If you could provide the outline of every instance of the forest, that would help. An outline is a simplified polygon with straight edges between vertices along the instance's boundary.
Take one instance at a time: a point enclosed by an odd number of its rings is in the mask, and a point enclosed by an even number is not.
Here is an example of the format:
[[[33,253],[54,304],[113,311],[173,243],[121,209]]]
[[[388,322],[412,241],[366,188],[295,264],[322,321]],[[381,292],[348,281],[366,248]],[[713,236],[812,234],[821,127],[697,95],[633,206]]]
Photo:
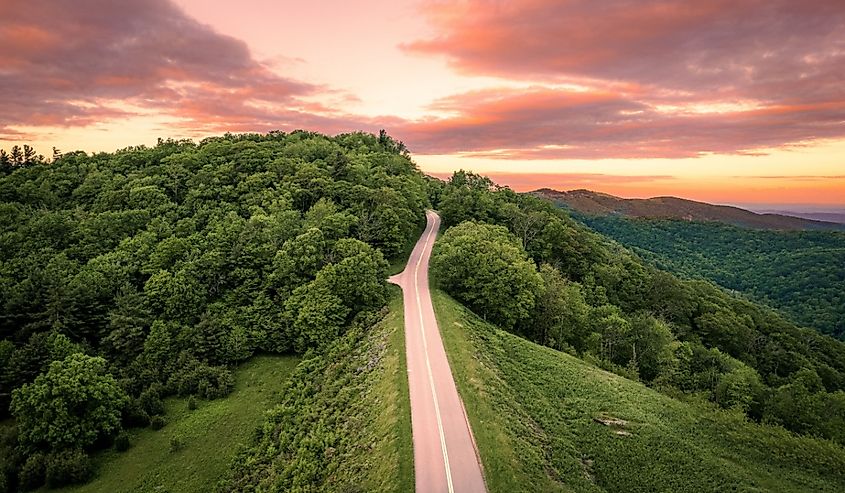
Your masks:
[[[153,147],[133,147],[110,153],[66,153],[7,165],[0,180],[0,415],[4,425],[0,442],[0,493],[85,482],[95,474],[91,456],[106,449],[126,450],[128,429],[166,426],[163,398],[178,395],[202,401],[225,397],[233,388],[233,368],[256,354],[303,354],[303,363],[250,445],[236,457],[223,490],[237,491],[267,482],[317,491],[316,479],[331,480],[343,457],[360,456],[367,433],[339,433],[335,426],[349,416],[378,417],[361,406],[374,363],[385,346],[377,328],[390,294],[385,282],[389,260],[400,260],[422,229],[426,208],[439,209],[445,228],[431,259],[432,277],[440,287],[488,322],[523,337],[650,386],[666,395],[735,411],[755,421],[845,444],[845,343],[811,329],[799,327],[771,309],[728,292],[707,280],[686,280],[654,266],[620,244],[587,228],[550,202],[501,187],[481,175],[460,171],[445,183],[422,175],[402,143],[388,136],[353,133],[333,137],[300,131],[220,136],[199,142],[163,140]],[[349,476],[360,477],[364,466],[356,462]],[[326,418],[314,427],[316,412]]]
[[[330,137],[300,130],[292,133],[225,135],[198,142],[163,140],[153,147],[133,147],[110,153],[73,152],[29,161],[5,158],[0,190],[0,419],[14,418],[14,425],[0,439],[0,492],[84,482],[93,475],[91,453],[110,447],[123,451],[128,445],[124,430],[134,427],[162,428],[167,421],[161,399],[173,394],[216,400],[232,390],[232,367],[258,353],[303,353],[323,347],[381,311],[387,299],[386,274],[389,259],[401,254],[422,228],[433,182],[416,169],[403,145],[385,134],[353,133]]]
[[[706,280],[685,280],[651,266],[620,245],[584,227],[548,201],[516,193],[481,176],[461,171],[454,174],[437,194],[439,210],[448,228],[432,253],[431,267],[438,285],[485,320],[538,343],[579,356],[585,360],[679,398],[707,400],[720,407],[740,411],[755,421],[781,426],[796,433],[824,437],[845,445],[845,343],[811,329],[798,327],[771,309],[732,295]]]
[[[801,231],[784,232],[749,229],[712,222],[695,222],[664,220],[628,219],[610,216],[577,216],[589,227],[631,248],[641,257],[659,268],[673,272],[685,278],[707,279],[725,288],[743,293],[752,299],[780,310],[797,324],[814,328],[840,339],[845,338],[845,232]]]

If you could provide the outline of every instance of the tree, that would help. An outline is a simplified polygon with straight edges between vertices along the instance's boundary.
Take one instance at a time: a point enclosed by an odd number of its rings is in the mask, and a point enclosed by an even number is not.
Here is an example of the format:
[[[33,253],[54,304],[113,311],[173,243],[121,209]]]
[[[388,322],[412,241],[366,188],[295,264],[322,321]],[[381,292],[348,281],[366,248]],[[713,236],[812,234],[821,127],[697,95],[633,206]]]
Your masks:
[[[25,144],[23,147],[23,157],[22,155],[23,160],[22,164],[25,166],[28,166],[36,163],[36,153],[34,149],[30,146]]]
[[[446,291],[467,304],[481,316],[511,331],[530,319],[537,299],[542,290],[542,280],[532,262],[514,237],[503,227],[471,222],[466,222],[449,229],[435,246],[431,262],[432,271],[437,281]]]
[[[24,156],[22,151],[19,146],[16,145],[11,148],[10,155],[12,166],[17,167],[22,165],[24,160]]]
[[[12,161],[9,155],[4,149],[0,149],[0,175],[8,174],[12,172],[14,168],[13,167]]]
[[[538,297],[530,337],[537,342],[560,350],[571,347],[583,352],[588,324],[589,308],[581,291],[580,285],[570,281],[562,276],[558,270],[547,264],[543,264],[540,268],[539,272],[543,280],[543,287],[542,294]]]
[[[293,347],[298,352],[303,352],[310,347],[321,347],[337,338],[341,333],[341,329],[350,310],[344,304],[342,299],[331,292],[325,284],[314,281],[296,289],[285,303],[285,318],[289,321],[293,334]]]
[[[671,329],[667,323],[647,313],[638,313],[628,318],[631,326],[623,348],[621,348],[622,360],[628,359],[629,364],[636,366],[641,377],[646,381],[651,381],[663,374],[673,365],[672,343],[674,339]]]
[[[121,410],[128,399],[111,374],[106,371],[106,361],[102,358],[76,353],[61,361],[53,362],[46,374],[41,375],[32,383],[15,390],[12,399],[12,414],[16,417],[20,442],[26,447],[35,448],[46,446],[55,450],[59,449],[90,446],[100,437],[115,435],[120,429]]]
[[[744,364],[740,363],[737,367],[722,376],[714,392],[714,401],[721,406],[725,408],[733,408],[738,409],[744,412],[748,412],[753,402],[760,399],[764,388],[756,371]]]

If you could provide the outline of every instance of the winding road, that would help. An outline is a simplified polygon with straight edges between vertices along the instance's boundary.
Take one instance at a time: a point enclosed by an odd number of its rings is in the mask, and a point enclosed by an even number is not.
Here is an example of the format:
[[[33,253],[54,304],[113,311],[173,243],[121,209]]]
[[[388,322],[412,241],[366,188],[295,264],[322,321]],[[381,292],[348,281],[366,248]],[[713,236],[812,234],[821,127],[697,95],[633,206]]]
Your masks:
[[[439,215],[428,210],[426,228],[416,245],[403,272],[388,279],[403,289],[406,349],[411,409],[416,491],[420,493],[455,492],[465,493],[486,492],[485,485],[472,434],[462,402],[455,386],[434,313],[429,289],[428,268],[431,251],[440,223]]]

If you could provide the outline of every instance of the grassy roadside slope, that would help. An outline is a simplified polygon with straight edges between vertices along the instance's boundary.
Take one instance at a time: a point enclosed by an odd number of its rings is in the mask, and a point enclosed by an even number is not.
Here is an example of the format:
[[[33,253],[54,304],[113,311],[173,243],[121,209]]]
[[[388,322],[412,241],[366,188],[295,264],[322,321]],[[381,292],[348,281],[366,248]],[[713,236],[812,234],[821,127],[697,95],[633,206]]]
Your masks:
[[[170,398],[165,401],[167,425],[160,431],[145,429],[131,431],[132,448],[122,453],[108,451],[97,456],[98,476],[88,484],[59,490],[69,492],[204,492],[213,491],[218,481],[224,476],[239,447],[248,442],[251,432],[261,421],[264,414],[279,399],[278,394],[299,361],[299,357],[267,356],[256,356],[236,370],[235,390],[225,398],[212,401],[197,400],[198,408],[189,412],[185,398]],[[171,451],[171,440],[174,436],[182,443],[178,450]]]
[[[637,383],[599,369],[576,358],[529,342],[485,323],[442,292],[434,290],[432,295],[449,360],[474,432],[491,492],[522,491],[694,492],[719,491],[845,491],[845,449],[828,441],[794,436],[781,429],[745,422],[741,416],[696,404],[680,402]]]
[[[410,412],[405,361],[402,300],[398,288],[392,288],[391,300],[382,319],[377,324],[352,329],[323,352],[308,354],[290,379],[281,402],[270,412],[249,448],[236,457],[229,479],[225,483],[223,491],[403,492],[412,491],[414,483]]]

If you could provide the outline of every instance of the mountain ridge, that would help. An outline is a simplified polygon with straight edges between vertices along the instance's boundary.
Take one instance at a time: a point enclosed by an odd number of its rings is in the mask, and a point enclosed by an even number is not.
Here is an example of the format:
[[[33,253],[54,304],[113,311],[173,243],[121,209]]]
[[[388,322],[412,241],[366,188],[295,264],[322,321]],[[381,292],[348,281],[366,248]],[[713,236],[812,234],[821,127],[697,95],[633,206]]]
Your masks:
[[[797,231],[804,230],[845,230],[845,225],[831,222],[770,213],[759,213],[733,206],[713,204],[670,196],[663,196],[644,199],[626,199],[609,194],[582,189],[564,191],[542,188],[527,193],[534,196],[551,200],[583,214],[598,216],[615,215],[633,218],[662,219],[671,219],[693,221],[720,222],[755,229],[763,229]]]

